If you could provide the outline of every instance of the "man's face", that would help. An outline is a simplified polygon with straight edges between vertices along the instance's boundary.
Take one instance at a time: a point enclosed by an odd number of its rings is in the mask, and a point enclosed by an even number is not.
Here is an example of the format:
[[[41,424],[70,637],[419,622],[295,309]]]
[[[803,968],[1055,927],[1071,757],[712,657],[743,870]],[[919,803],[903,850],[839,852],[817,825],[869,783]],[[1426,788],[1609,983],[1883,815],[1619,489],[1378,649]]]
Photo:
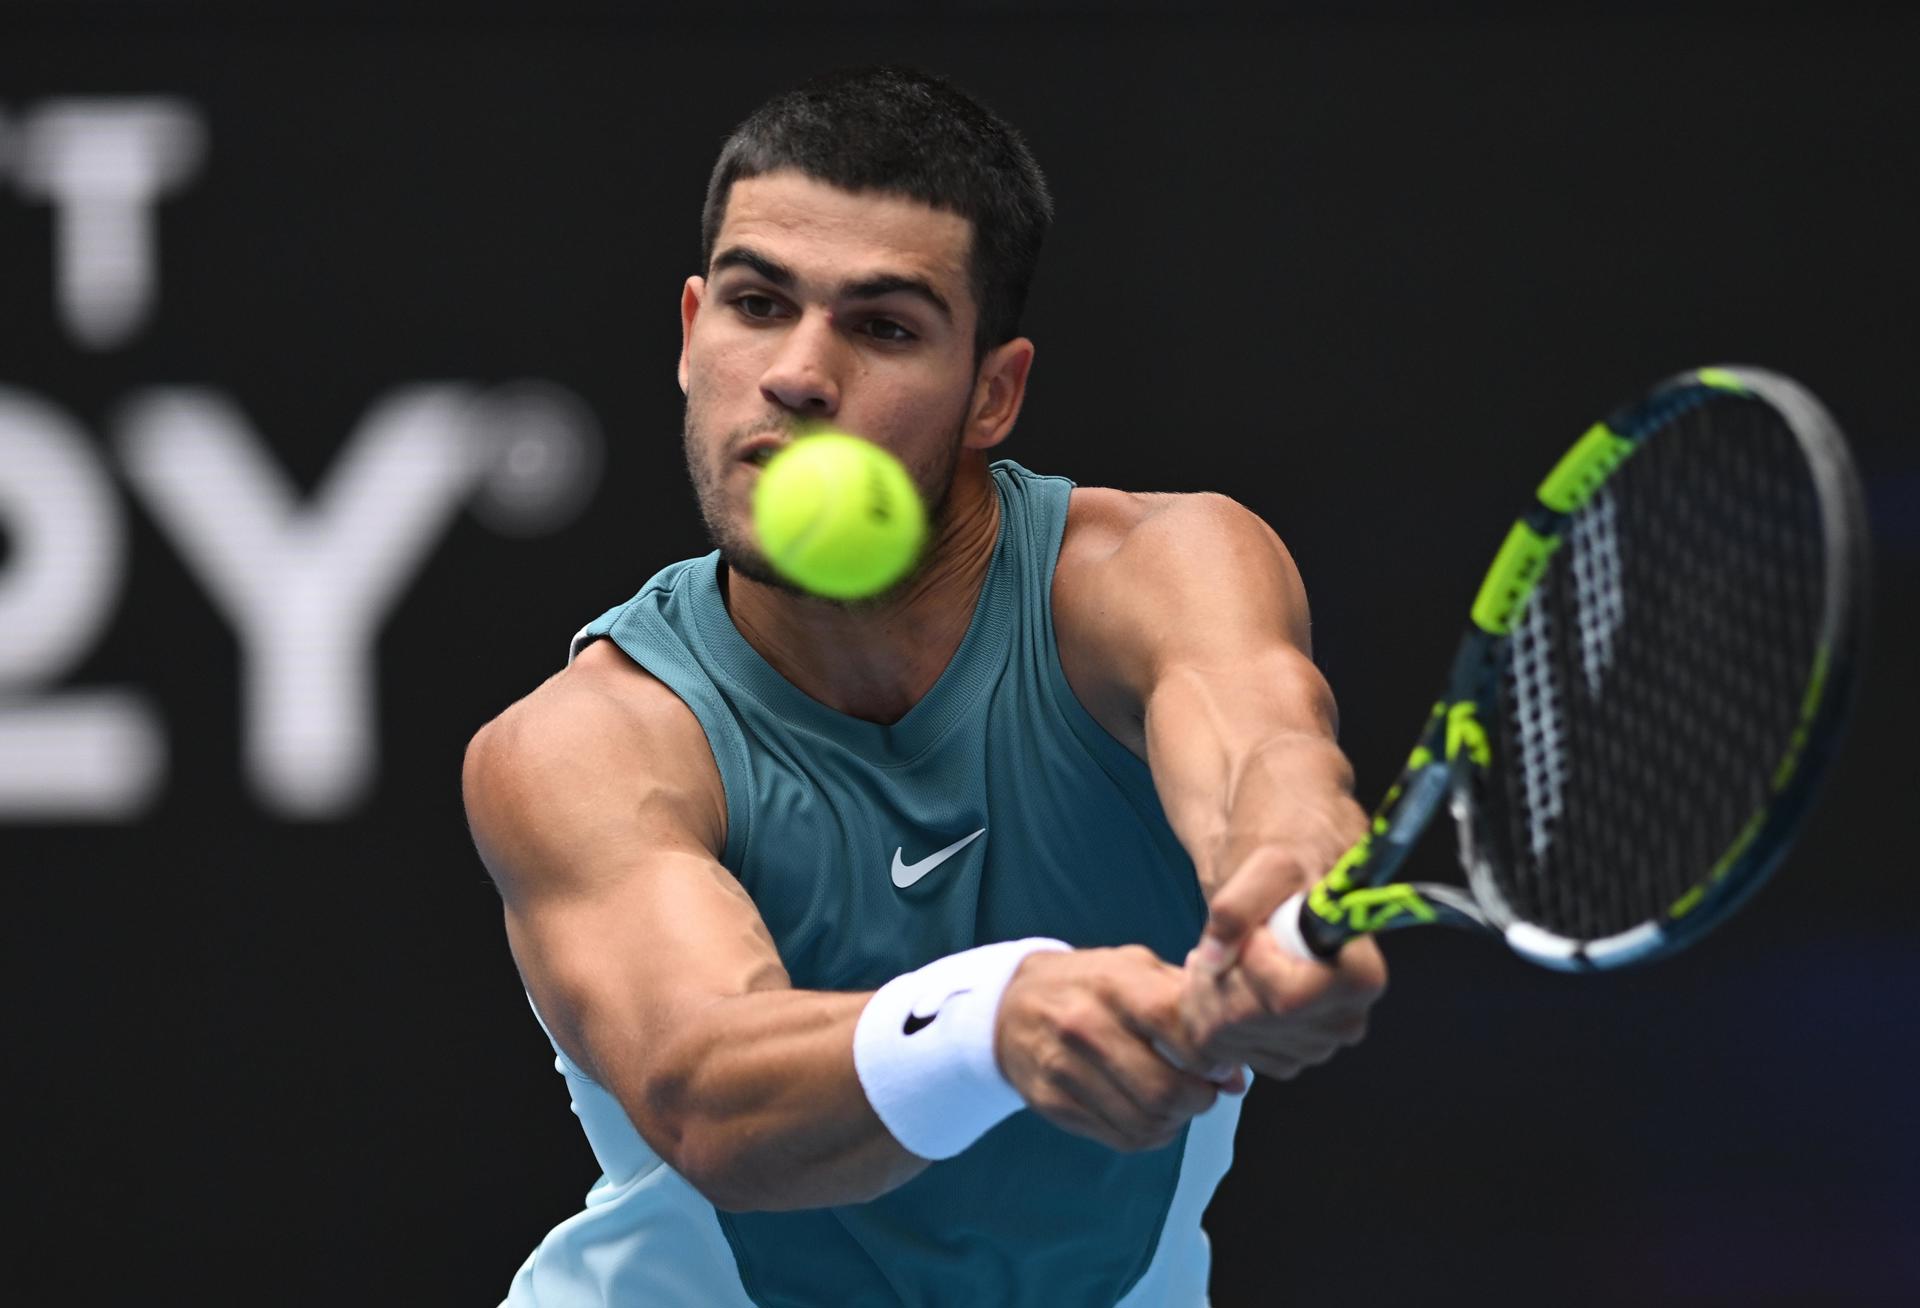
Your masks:
[[[977,312],[967,276],[972,224],[958,216],[896,195],[846,192],[791,170],[735,182],[706,277],[689,278],[683,296],[683,350],[678,373],[687,397],[684,436],[689,472],[710,534],[730,566],[757,580],[780,585],[753,539],[750,495],[764,457],[811,424],[824,424],[875,441],[903,461],[937,519],[968,427],[975,389],[974,329]]]

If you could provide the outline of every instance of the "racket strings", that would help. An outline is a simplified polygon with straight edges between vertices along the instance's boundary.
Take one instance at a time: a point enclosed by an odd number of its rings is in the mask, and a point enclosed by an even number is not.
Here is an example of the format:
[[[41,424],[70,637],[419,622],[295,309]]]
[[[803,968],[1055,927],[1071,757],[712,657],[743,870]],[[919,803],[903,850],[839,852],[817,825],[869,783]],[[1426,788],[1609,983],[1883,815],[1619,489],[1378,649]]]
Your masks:
[[[1571,568],[1583,677],[1589,693],[1597,695],[1613,662],[1613,639],[1624,617],[1623,582],[1619,557],[1617,514],[1612,491],[1603,486],[1585,511],[1570,523]]]
[[[1819,502],[1796,437],[1766,405],[1728,397],[1674,415],[1572,519],[1546,576],[1515,625],[1501,687],[1501,745],[1478,836],[1495,890],[1514,916],[1575,939],[1599,939],[1663,916],[1706,876],[1768,797],[1771,780],[1795,728],[1821,628],[1825,574]]]
[[[1521,815],[1526,823],[1526,846],[1535,860],[1545,858],[1551,846],[1555,825],[1562,811],[1567,774],[1564,732],[1552,678],[1553,616],[1549,605],[1530,605],[1512,632],[1512,655],[1510,685],[1513,706],[1512,721],[1517,737],[1517,755],[1522,764],[1520,779],[1525,801]]]

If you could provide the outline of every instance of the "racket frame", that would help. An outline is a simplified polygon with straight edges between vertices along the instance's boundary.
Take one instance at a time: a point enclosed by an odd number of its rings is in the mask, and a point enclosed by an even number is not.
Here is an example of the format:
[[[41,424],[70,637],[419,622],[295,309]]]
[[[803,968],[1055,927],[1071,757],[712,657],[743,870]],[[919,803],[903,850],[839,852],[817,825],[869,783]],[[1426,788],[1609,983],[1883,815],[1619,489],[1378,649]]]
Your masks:
[[[1607,970],[1672,954],[1718,924],[1763,883],[1789,847],[1829,759],[1851,699],[1865,612],[1867,543],[1859,483],[1839,429],[1812,396],[1788,378],[1756,368],[1723,366],[1680,373],[1587,431],[1548,472],[1527,512],[1514,523],[1475,595],[1469,625],[1454,658],[1445,690],[1396,780],[1372,815],[1369,830],[1339,858],[1323,879],[1274,914],[1274,929],[1298,951],[1329,959],[1355,935],[1439,923],[1501,934],[1516,953],[1537,964],[1563,971]],[[1827,579],[1821,633],[1802,698],[1798,723],[1775,769],[1768,797],[1705,874],[1658,918],[1600,940],[1574,940],[1518,918],[1499,891],[1486,852],[1474,838],[1476,795],[1491,779],[1492,744],[1485,723],[1494,720],[1511,630],[1543,576],[1570,520],[1649,437],[1693,407],[1729,395],[1772,406],[1798,438],[1809,463],[1822,511]],[[1453,812],[1468,887],[1397,881],[1393,878],[1444,802]]]

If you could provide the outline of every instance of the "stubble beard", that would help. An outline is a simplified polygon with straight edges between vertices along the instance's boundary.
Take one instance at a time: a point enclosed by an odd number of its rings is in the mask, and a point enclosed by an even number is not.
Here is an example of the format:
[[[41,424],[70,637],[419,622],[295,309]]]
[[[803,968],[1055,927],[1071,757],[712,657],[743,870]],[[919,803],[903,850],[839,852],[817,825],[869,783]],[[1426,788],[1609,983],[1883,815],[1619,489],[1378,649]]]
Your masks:
[[[690,397],[683,412],[683,450],[688,474],[708,539],[729,569],[753,581],[790,595],[847,608],[868,607],[910,586],[932,554],[927,550],[914,570],[879,597],[847,601],[826,599],[803,589],[773,568],[754,535],[750,517],[730,519],[723,482],[731,468],[731,452],[751,437],[773,433],[793,439],[806,425],[798,415],[782,412],[733,428],[712,452],[704,448],[695,433],[698,420]],[[961,449],[964,409],[947,440],[936,450],[934,466],[906,468],[927,507],[930,538],[937,539],[944,524]]]

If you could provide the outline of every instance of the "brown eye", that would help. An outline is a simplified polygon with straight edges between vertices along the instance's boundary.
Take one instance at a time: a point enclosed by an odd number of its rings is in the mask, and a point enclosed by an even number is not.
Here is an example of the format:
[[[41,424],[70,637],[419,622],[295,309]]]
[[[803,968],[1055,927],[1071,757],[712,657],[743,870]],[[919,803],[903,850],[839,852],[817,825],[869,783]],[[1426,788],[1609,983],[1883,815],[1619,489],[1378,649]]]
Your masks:
[[[753,319],[767,319],[773,316],[777,308],[775,301],[767,296],[755,294],[744,294],[734,300],[735,307],[746,317]]]
[[[912,332],[900,324],[891,320],[881,318],[870,320],[866,325],[866,332],[876,339],[891,343],[902,343],[917,339]]]

